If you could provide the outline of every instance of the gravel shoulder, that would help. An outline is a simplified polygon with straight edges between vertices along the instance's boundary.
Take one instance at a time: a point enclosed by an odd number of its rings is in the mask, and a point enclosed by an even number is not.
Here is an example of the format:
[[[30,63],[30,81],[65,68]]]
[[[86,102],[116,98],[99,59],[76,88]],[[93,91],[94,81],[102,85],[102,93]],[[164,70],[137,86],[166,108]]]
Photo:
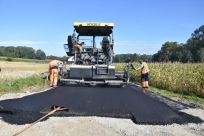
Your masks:
[[[107,118],[105,117],[97,117],[91,116],[93,117],[49,117],[48,120],[39,122],[26,130],[19,135],[24,136],[28,135],[33,136],[39,135],[48,136],[58,136],[76,135],[81,136],[88,135],[92,136],[93,135],[106,136],[104,135],[121,136],[126,136],[124,135],[131,136],[137,135],[154,136],[162,135],[169,136],[174,136],[178,135],[183,136],[204,136],[204,123],[198,124],[191,123],[183,125],[174,124],[170,125],[138,125],[133,123],[132,120],[128,119]],[[196,116],[204,120],[204,110],[199,107],[191,107],[191,105],[184,104],[181,102],[177,102],[154,93],[151,93],[151,97],[153,97],[167,104],[174,109],[191,115]],[[10,136],[20,131],[26,127],[31,124],[19,125],[12,125],[7,123],[2,120],[0,115],[0,135],[5,136]],[[36,93],[41,93],[39,92],[27,92],[25,93],[13,93],[2,95],[0,98],[0,100],[19,98]]]

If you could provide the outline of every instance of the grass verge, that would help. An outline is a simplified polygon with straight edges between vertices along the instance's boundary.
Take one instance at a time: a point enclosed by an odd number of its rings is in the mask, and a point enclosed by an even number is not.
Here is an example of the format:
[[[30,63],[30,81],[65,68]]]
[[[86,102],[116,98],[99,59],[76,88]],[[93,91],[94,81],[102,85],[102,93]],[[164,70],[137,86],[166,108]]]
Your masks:
[[[159,95],[164,96],[169,98],[176,97],[181,99],[185,99],[195,102],[199,102],[204,104],[204,99],[196,96],[192,94],[193,95],[187,95],[179,93],[176,93],[168,90],[160,89],[157,88],[152,86],[149,86],[149,90],[156,93],[161,94]],[[135,84],[140,85],[140,83],[136,82],[135,83]]]
[[[184,95],[176,93],[166,90],[160,89],[153,87],[150,86],[149,89],[150,90],[154,92],[158,93],[163,96],[170,97],[175,97],[182,98],[193,101],[198,102],[204,103],[204,99],[201,98],[196,96],[190,95]]]
[[[42,76],[35,75],[28,77],[14,80],[9,82],[1,82],[0,85],[0,95],[7,93],[21,92],[25,90],[27,88],[32,87],[47,86],[48,84],[48,80],[47,82],[46,77]]]
[[[8,60],[8,57],[0,57],[0,61],[5,61],[18,62],[26,62],[39,63],[48,63],[52,60],[47,60],[49,59],[45,60],[32,59],[18,58],[9,58]]]

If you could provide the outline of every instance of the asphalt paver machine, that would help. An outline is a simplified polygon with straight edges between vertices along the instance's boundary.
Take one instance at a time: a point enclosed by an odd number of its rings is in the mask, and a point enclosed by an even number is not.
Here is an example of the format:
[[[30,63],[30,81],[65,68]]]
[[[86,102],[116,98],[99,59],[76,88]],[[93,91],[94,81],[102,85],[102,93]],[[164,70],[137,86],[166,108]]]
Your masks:
[[[72,58],[73,60],[69,66],[69,70],[61,63],[60,70],[60,82],[63,83],[67,82],[72,83],[95,85],[101,84],[106,85],[118,85],[122,87],[126,87],[129,82],[129,72],[130,68],[127,64],[123,71],[117,71],[115,67],[112,63],[113,63],[114,47],[114,40],[113,33],[114,23],[86,22],[73,22],[74,29],[73,34],[68,36],[67,42],[64,46],[66,52],[69,58]],[[99,36],[101,39],[100,41],[96,41]],[[101,47],[97,47],[96,44],[100,46]],[[88,45],[85,43],[88,41]]]

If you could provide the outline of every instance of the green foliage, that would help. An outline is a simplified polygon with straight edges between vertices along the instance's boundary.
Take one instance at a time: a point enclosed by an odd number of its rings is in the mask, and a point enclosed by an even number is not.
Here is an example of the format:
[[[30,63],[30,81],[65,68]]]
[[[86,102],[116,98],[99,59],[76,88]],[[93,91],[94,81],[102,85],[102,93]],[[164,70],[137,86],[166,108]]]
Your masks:
[[[6,57],[11,58],[15,57],[15,54],[13,53],[7,52],[6,55]]]
[[[191,34],[193,41],[194,45],[198,46],[197,47],[197,49],[204,47],[204,25],[202,25],[202,26],[195,30],[193,34],[192,32],[192,36]]]
[[[183,56],[183,52],[182,54],[183,48],[184,50],[183,44],[179,44],[176,42],[167,42],[163,44],[160,51],[158,51],[158,53],[153,55],[152,60],[152,61],[157,62],[167,62],[171,61],[172,62],[177,61],[181,61]]]
[[[143,61],[150,62],[151,61],[151,57],[153,56],[149,55],[145,55],[147,54],[140,55],[135,53],[133,54],[120,54],[113,56],[113,62],[116,63],[126,63],[131,61],[132,62],[138,62],[141,58]]]
[[[200,62],[204,62],[204,48],[200,48],[197,52],[196,57],[197,55],[197,61]]]
[[[190,51],[185,49],[184,51],[183,49],[182,55],[183,53],[181,61],[185,63],[192,62],[192,55]]]
[[[204,99],[202,98],[191,95],[183,95],[176,93],[166,90],[160,89],[150,86],[149,88],[151,89],[148,89],[154,92],[158,93],[163,96],[170,97],[175,97],[189,99],[187,100],[192,100],[198,102],[196,101],[204,103]]]
[[[11,57],[7,57],[6,61],[7,60],[8,61],[12,61],[12,58]]]
[[[50,55],[52,56],[46,56],[45,52],[40,49],[39,48],[36,52],[32,47],[19,46],[15,47],[14,46],[10,46],[4,47],[6,46],[0,46],[0,56],[5,57],[3,56],[10,58],[19,58],[28,59],[32,59],[31,61],[41,60],[45,60],[47,59],[52,60],[56,59],[64,62],[68,60],[68,57],[67,56],[59,57]],[[29,62],[29,60],[15,59],[12,60],[14,61]],[[4,60],[4,61],[6,60],[7,62],[7,59],[1,59],[0,57],[0,60]]]
[[[59,60],[65,62],[69,61],[68,60],[68,57],[67,56],[59,57],[51,55],[46,57],[48,58],[46,59],[55,60]]]
[[[47,59],[46,58],[46,54],[40,49],[39,48],[36,52],[36,59],[43,60]]]
[[[155,54],[153,54],[152,59],[153,62],[170,62],[168,61],[175,62],[185,62],[183,63],[192,62],[204,62],[204,25],[202,25],[202,26],[194,31],[194,33],[192,33],[191,38],[189,38],[185,44],[179,44],[176,42],[165,42],[162,46],[160,50]]]
[[[41,86],[45,84],[45,80],[44,77],[37,76],[35,75],[36,76],[26,77],[28,78],[23,78],[9,82],[0,82],[0,91],[1,95],[3,93],[13,92],[16,92],[28,87],[35,86]]]
[[[3,56],[15,58],[19,58],[34,59],[36,58],[42,60],[46,59],[46,55],[42,50],[38,50],[36,51],[31,47],[20,46],[14,47],[15,46],[10,46],[4,47],[6,46],[1,46],[0,49],[0,56]]]
[[[48,63],[52,60],[45,59],[47,60],[40,60],[34,59],[30,59],[16,58],[12,58],[12,62],[25,62],[38,63]],[[0,57],[0,61],[9,61],[7,59],[9,58],[5,57]]]

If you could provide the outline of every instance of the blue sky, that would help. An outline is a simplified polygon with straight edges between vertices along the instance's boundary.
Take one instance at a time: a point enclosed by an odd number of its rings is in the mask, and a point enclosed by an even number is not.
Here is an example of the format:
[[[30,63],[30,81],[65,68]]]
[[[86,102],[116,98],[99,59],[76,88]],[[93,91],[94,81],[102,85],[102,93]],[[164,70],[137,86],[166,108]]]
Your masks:
[[[157,52],[165,42],[169,41],[171,42],[186,43],[187,39],[191,37],[191,33],[202,25],[204,25],[204,7],[203,9],[204,0],[145,0],[100,0],[24,0],[0,0],[0,46],[25,46],[32,47],[35,49],[42,49],[47,55],[64,56],[66,55],[63,45],[67,43],[67,36],[73,33],[73,22],[110,22],[114,23],[114,37],[115,41],[114,50],[115,54],[129,53],[146,54],[151,55]]]

